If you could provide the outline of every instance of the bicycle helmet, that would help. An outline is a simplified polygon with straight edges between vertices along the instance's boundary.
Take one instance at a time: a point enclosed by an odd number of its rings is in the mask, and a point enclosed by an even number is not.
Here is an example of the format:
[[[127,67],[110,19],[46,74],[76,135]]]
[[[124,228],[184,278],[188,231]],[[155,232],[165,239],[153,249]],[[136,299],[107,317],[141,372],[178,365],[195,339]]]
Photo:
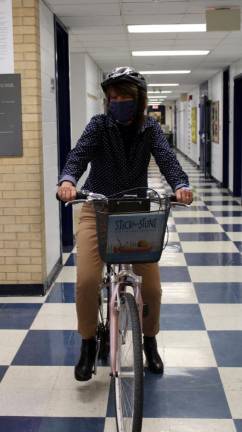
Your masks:
[[[147,89],[147,85],[144,77],[138,72],[134,69],[131,67],[125,66],[123,67],[117,67],[112,70],[106,77],[104,81],[101,84],[103,91],[106,92],[108,86],[116,83],[123,82],[130,82],[135,84],[140,88],[146,91]]]

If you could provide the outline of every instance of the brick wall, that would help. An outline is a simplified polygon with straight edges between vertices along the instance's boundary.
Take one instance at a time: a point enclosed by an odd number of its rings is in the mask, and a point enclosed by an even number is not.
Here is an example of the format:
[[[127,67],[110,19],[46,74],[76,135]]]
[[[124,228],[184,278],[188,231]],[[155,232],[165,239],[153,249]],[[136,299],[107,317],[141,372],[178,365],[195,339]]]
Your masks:
[[[40,57],[39,20],[39,0],[13,0],[13,20],[15,73],[21,73],[22,105],[23,149],[23,157],[0,158],[0,292],[2,284],[42,284],[46,277],[44,233],[43,177],[42,167],[41,106]]]

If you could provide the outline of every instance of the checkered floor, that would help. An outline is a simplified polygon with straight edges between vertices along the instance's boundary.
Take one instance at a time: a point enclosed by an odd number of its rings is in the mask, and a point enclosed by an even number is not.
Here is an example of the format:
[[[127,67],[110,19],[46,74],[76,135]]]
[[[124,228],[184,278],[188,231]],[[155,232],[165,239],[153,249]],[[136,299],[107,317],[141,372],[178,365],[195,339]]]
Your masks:
[[[179,157],[185,170],[189,173],[191,183],[195,192],[194,202],[189,209],[175,208],[169,220],[169,242],[160,262],[160,268],[163,291],[163,303],[161,309],[160,332],[158,336],[159,350],[165,364],[165,375],[161,378],[146,372],[143,432],[242,432],[242,206],[224,189],[218,188],[214,182],[204,179],[198,170],[182,157]],[[108,368],[100,366],[97,377],[86,383],[76,382],[73,377],[73,366],[79,357],[80,339],[76,331],[76,320],[74,299],[75,265],[75,251],[64,256],[65,265],[47,296],[43,298],[0,298],[0,431],[25,432],[114,432],[113,399],[110,395]],[[152,163],[149,171],[150,185],[161,191],[168,189],[161,180],[157,167]]]

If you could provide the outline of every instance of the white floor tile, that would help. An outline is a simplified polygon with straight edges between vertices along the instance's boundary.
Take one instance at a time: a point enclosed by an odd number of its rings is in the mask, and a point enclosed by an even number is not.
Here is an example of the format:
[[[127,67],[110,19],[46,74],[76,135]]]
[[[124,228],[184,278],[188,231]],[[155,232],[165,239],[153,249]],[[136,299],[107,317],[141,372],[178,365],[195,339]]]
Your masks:
[[[56,280],[56,282],[66,282],[75,283],[76,281],[76,267],[72,266],[66,266],[68,267],[64,267],[59,274]]]
[[[219,368],[220,375],[228,402],[233,418],[242,418],[242,406],[241,402],[242,398],[242,368],[230,367],[225,367],[223,368]]]
[[[41,308],[33,322],[30,330],[76,330],[77,326],[76,309],[75,304],[71,303],[45,303]]]
[[[59,373],[58,379],[49,399],[47,416],[66,417],[105,417],[107,408],[108,396],[110,383],[109,368],[105,368],[99,367],[97,375],[92,378],[92,380],[85,382],[78,382],[74,380],[72,367],[62,367]]]
[[[206,200],[210,201],[210,200],[215,201],[219,201],[221,200],[230,202],[228,201],[236,201],[236,198],[232,196],[226,196],[216,195],[212,195],[214,196],[204,197],[205,202]]]
[[[217,365],[209,339],[206,332],[200,331],[181,331],[177,332],[173,331],[164,331],[162,337],[163,346],[161,344],[162,351],[164,354],[164,363],[166,367],[216,367]],[[158,340],[158,347],[159,345],[159,338]]]
[[[59,367],[51,366],[11,366],[7,371],[3,378],[0,388],[0,416],[46,416],[50,395],[57,377]]]
[[[192,224],[194,225],[188,224],[177,224],[176,226],[177,232],[199,232],[197,233],[204,232],[223,232],[223,231],[222,227],[218,224]]]
[[[27,330],[15,330],[1,329],[0,332],[0,365],[10,365],[24,339],[27,334]]]
[[[171,242],[175,242],[179,241],[179,237],[177,232],[169,232],[168,237],[168,245]],[[165,236],[164,245],[166,244],[167,235]]]
[[[226,232],[226,233],[231,240],[234,241],[242,241],[242,232]]]
[[[221,224],[242,224],[242,217],[236,216],[218,217],[218,216],[216,217],[215,215],[216,220]]]
[[[18,296],[14,297],[12,296],[6,297],[8,296],[0,297],[0,304],[5,303],[12,303],[10,304],[19,303],[33,304],[36,303],[40,304],[44,303],[47,297],[47,295],[43,296]]]
[[[175,211],[174,209],[172,213],[173,217],[173,218],[186,217],[192,218],[193,216],[194,218],[201,217],[213,217],[212,213],[208,211],[192,211],[188,209],[187,210],[181,211]]]
[[[63,266],[65,264],[70,255],[70,253],[64,253],[62,254]]]
[[[231,413],[233,418],[238,419],[242,419],[242,402],[241,404],[242,398],[242,390],[240,391],[234,390],[228,391],[230,390],[226,391],[226,396]]]
[[[196,201],[198,200],[194,201],[190,204],[191,207],[196,206],[204,206],[204,202],[202,200]],[[193,197],[196,198],[196,195]]]
[[[232,241],[181,241],[182,247],[183,252],[188,253],[212,253],[216,252],[221,253],[238,253],[238,250]]]
[[[226,267],[218,266],[196,266],[190,267],[189,265],[188,269],[191,277],[192,282],[241,282],[242,278],[242,267],[236,266],[224,266]]]
[[[226,391],[231,390],[233,390],[242,391],[242,367],[219,367],[219,371],[222,382],[224,387]]]
[[[203,192],[207,193],[211,192],[215,193],[214,192],[222,193],[223,192],[227,192],[229,191],[225,188],[219,188],[215,186],[213,187],[212,187],[208,189],[209,188],[200,187],[196,187],[196,192]]]
[[[168,419],[162,418],[160,419],[144,419],[143,424],[142,432],[205,432],[236,432],[234,425],[232,420],[208,419],[190,419],[186,418],[180,419]],[[105,429],[105,432],[111,432],[111,429]]]
[[[231,204],[225,205],[218,205],[212,204],[214,205],[207,205],[210,211],[220,211],[233,210],[242,211],[242,206],[240,205],[235,205]]]
[[[200,304],[201,311],[207,330],[242,330],[242,304]]]
[[[176,283],[163,283],[161,284],[162,290],[162,303],[167,304],[171,303],[176,304],[184,304],[197,303],[197,299],[193,284],[188,282],[182,283],[178,283],[174,282]]]
[[[184,254],[182,253],[166,252],[166,249],[162,254],[159,264],[161,266],[186,266],[186,262],[184,256]]]

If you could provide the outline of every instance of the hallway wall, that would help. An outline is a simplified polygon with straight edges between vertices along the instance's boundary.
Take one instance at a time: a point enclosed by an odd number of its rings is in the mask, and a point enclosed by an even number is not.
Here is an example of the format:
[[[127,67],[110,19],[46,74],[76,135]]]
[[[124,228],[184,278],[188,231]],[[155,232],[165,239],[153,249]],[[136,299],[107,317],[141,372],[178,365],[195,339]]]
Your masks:
[[[230,121],[229,142],[229,188],[231,192],[233,189],[233,167],[234,145],[234,78],[237,76],[242,74],[242,59],[237,62],[233,63],[230,68]]]
[[[14,293],[20,284],[25,295],[33,286],[37,290],[41,289],[43,281],[46,275],[44,222],[43,207],[42,147],[41,112],[40,48],[39,37],[39,6],[37,1],[31,0],[27,2],[13,2],[14,68],[14,72],[21,74],[23,149],[23,155],[18,157],[0,157],[0,200],[1,204],[0,217],[0,230],[1,234],[0,249],[0,292],[8,291]]]
[[[103,113],[103,94],[100,85],[102,78],[102,71],[98,67],[91,57],[84,53],[70,53],[70,83],[71,113],[71,130],[72,148],[74,148],[86,125],[94,114]],[[78,187],[84,183],[89,171],[89,166],[83,175],[78,185]]]
[[[102,71],[98,67],[91,57],[84,53],[70,53],[70,76],[71,98],[71,125],[72,147],[75,147],[77,141],[84,129],[86,125],[93,115],[103,112],[103,103],[102,105],[103,97],[100,85],[102,78]]]
[[[44,210],[46,261],[47,274],[49,274],[55,265],[60,256],[59,212],[59,204],[55,198],[55,193],[58,176],[57,132],[56,103],[55,74],[55,58],[54,35],[54,18],[53,14],[41,0],[40,5],[40,43],[41,65],[41,90],[42,112],[42,134],[43,156],[44,195]]]

